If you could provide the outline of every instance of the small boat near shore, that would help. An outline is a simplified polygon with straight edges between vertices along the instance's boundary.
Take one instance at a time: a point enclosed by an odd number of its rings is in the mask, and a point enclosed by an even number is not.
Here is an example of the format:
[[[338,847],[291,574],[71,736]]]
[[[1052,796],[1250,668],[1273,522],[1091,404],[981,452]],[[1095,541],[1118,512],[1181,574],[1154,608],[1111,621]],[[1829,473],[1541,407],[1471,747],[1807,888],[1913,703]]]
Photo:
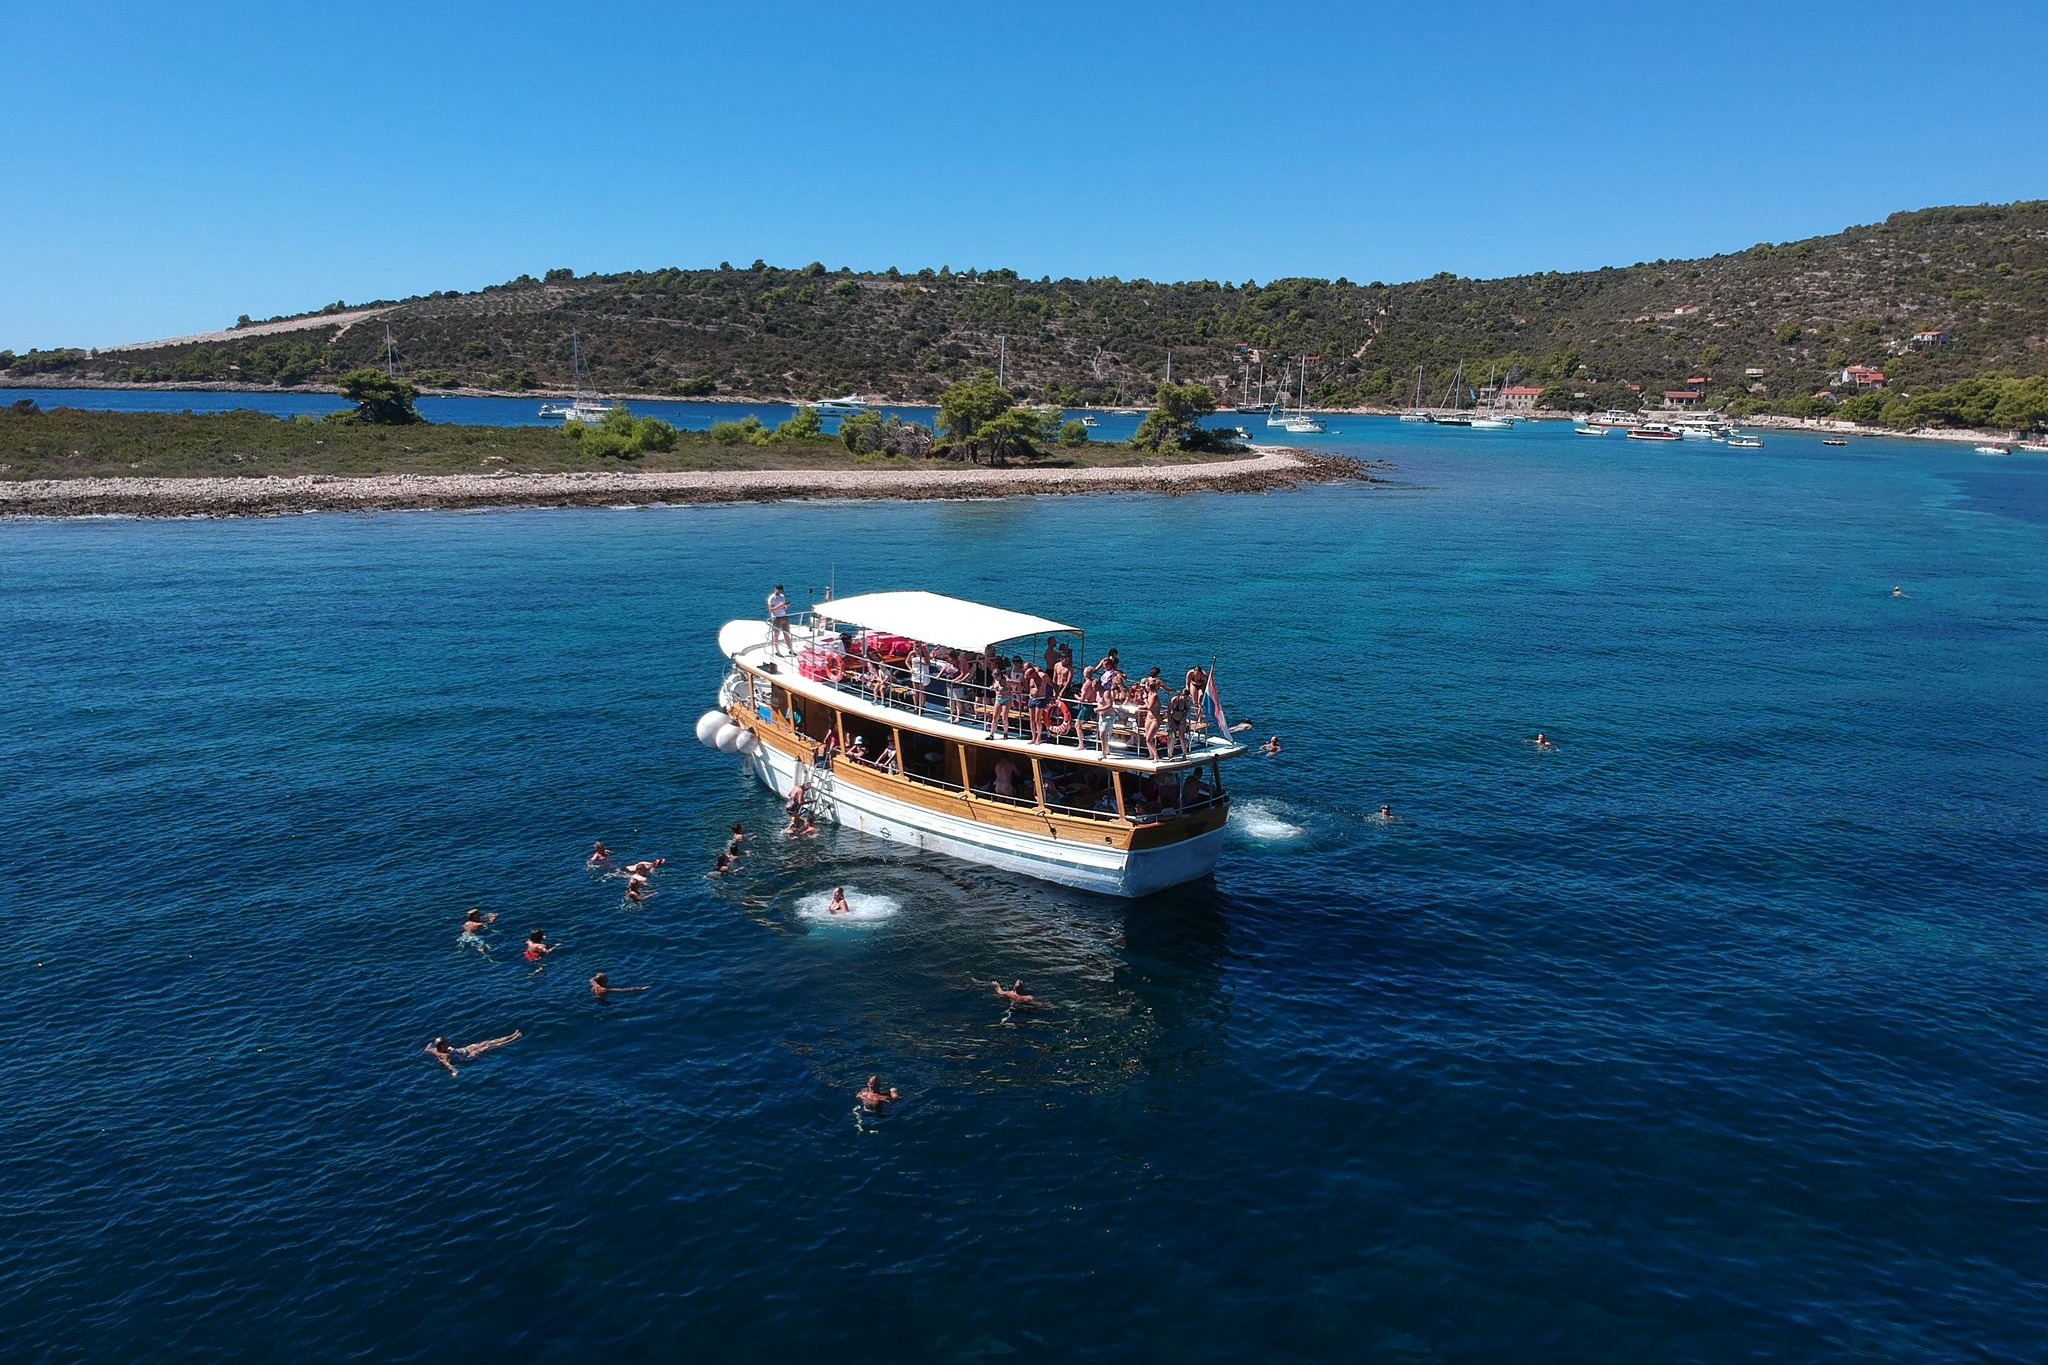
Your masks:
[[[1579,426],[1575,425],[1573,429],[1574,434],[1598,438],[1606,436],[1613,428],[1596,426]]]
[[[1764,443],[1760,438],[1744,435],[1730,435],[1726,440],[1726,444],[1732,449],[1759,449],[1763,448]]]
[[[1822,445],[1830,447],[1844,447],[1848,444],[1846,438],[1836,437],[1823,438]]]
[[[1631,426],[1627,431],[1627,439],[1644,441],[1675,442],[1683,439],[1679,430],[1665,423],[1647,422],[1636,426]]]
[[[1216,864],[1230,807],[1220,765],[1247,752],[1230,737],[1213,674],[1205,675],[1191,704],[1155,721],[1141,706],[1082,705],[1077,698],[1056,697],[1037,707],[980,670],[1003,647],[1029,657],[1058,637],[1085,659],[1083,632],[1058,621],[928,592],[898,590],[823,601],[779,631],[767,620],[734,620],[719,630],[718,647],[730,664],[713,709],[696,724],[700,741],[733,755],[798,814],[906,845],[1106,895],[1136,897],[1208,876]],[[966,664],[971,681],[955,683],[912,661],[937,656]],[[1025,720],[1041,717],[1035,742]]]
[[[2038,454],[2048,454],[2048,443],[2023,441],[2017,444],[2017,450],[2027,453]]]
[[[810,405],[823,417],[846,417],[869,411],[871,406],[863,397],[857,394],[850,393],[841,397],[820,400]]]
[[[2011,452],[2008,448],[1996,445],[1979,445],[1974,447],[1975,453],[1990,456],[2008,456]]]

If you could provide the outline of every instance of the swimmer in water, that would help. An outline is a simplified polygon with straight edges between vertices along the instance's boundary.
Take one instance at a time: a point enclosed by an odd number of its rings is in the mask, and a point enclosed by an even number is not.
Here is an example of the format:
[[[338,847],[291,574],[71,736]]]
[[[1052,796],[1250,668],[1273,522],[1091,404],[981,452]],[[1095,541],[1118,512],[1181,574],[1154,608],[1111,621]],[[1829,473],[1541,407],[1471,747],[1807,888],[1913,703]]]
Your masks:
[[[900,1093],[894,1086],[883,1091],[879,1075],[871,1075],[862,1090],[857,1094],[857,1098],[862,1107],[869,1113],[879,1113],[887,1104],[900,1100]]]
[[[1032,996],[1024,992],[1022,980],[1018,978],[1011,988],[1005,989],[998,980],[991,983],[997,995],[1007,1001],[1012,1008],[1020,1007],[1035,1008],[1041,1003]]]
[[[1902,598],[1905,596],[1901,586],[1895,585],[1890,594],[1895,598]]]
[[[651,860],[645,860],[628,865],[626,871],[630,879],[637,877],[643,880],[649,875],[664,866],[666,862],[665,857]]]
[[[1383,805],[1378,812],[1377,818],[1383,822],[1390,822],[1394,819],[1390,805]]]
[[[742,846],[745,840],[751,837],[745,832],[742,824],[736,822],[732,827],[732,831],[726,850],[735,857],[740,856],[744,851]]]
[[[729,874],[735,867],[729,854],[722,852],[717,855],[711,870],[712,875],[721,876]]]
[[[843,887],[835,887],[828,908],[828,913],[834,915],[851,913],[849,904],[846,898]]]
[[[592,995],[597,999],[603,1000],[614,994],[642,993],[651,988],[645,986],[631,987],[613,986],[608,982],[608,973],[601,971],[594,974],[589,983]]]
[[[463,936],[473,937],[480,936],[498,917],[495,912],[486,914],[479,908],[472,908],[466,912],[462,925]]]
[[[1533,742],[1539,750],[1551,750],[1555,747],[1554,742],[1550,741],[1544,733],[1538,732]]]
[[[643,904],[651,898],[652,892],[648,889],[645,877],[637,877],[629,880],[625,896],[627,901],[636,905]]]
[[[819,832],[817,824],[809,815],[803,815],[802,820],[802,825],[798,833],[801,837],[809,837],[816,836]]]
[[[1268,756],[1276,756],[1282,752],[1281,742],[1276,733],[1261,747],[1262,752]]]
[[[556,949],[556,945],[547,942],[545,930],[537,929],[530,933],[525,943],[524,954],[525,959],[531,962],[541,962]]]
[[[593,868],[601,866],[611,858],[611,852],[600,840],[595,843],[592,852],[587,861],[587,866]]]
[[[512,1033],[503,1037],[457,1047],[452,1047],[445,1037],[437,1037],[426,1046],[425,1051],[447,1070],[451,1077],[459,1074],[454,1064],[455,1058],[467,1061],[489,1050],[509,1044],[522,1036],[522,1031],[515,1029]]]

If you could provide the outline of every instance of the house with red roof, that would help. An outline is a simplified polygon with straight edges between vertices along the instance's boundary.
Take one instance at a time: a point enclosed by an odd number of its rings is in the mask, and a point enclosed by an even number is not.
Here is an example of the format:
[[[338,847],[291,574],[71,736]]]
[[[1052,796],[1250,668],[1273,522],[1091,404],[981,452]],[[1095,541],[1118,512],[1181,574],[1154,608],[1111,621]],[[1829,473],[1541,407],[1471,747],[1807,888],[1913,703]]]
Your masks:
[[[1509,386],[1502,390],[1502,404],[1507,410],[1525,412],[1533,410],[1543,390],[1536,386]]]
[[[1851,365],[1843,368],[1838,382],[1845,386],[1852,386],[1859,389],[1870,388],[1882,388],[1886,386],[1886,375],[1880,370],[1873,367],[1861,365]]]

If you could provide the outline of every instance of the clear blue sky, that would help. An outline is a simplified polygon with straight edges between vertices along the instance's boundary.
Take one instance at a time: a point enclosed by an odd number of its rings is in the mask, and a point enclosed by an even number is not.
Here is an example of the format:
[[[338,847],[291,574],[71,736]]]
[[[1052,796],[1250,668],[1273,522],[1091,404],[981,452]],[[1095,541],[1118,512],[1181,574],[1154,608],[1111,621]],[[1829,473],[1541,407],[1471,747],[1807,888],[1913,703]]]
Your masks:
[[[582,271],[737,263],[1010,267],[1027,274],[1262,280],[1290,274],[1397,280],[1448,270],[1477,277],[1705,254],[1840,229],[1906,207],[2048,197],[2048,114],[2039,62],[2048,45],[2048,4],[1613,5],[1233,4],[549,4],[172,5],[152,3],[10,5],[0,56],[0,346],[99,345],[173,335],[330,303],[482,285],[562,265]]]

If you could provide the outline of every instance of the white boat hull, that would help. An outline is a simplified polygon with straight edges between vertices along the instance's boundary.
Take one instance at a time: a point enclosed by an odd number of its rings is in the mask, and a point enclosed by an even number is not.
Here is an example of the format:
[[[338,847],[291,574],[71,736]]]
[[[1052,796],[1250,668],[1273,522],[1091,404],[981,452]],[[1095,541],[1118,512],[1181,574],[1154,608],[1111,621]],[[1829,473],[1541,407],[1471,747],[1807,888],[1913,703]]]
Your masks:
[[[860,787],[829,782],[829,791],[814,791],[814,810],[843,827],[909,846],[1100,894],[1137,898],[1211,874],[1222,846],[1223,828],[1161,848],[1128,852],[1029,835],[936,813]],[[756,746],[743,760],[751,772],[780,797],[786,798],[796,783],[797,760],[764,744]]]

